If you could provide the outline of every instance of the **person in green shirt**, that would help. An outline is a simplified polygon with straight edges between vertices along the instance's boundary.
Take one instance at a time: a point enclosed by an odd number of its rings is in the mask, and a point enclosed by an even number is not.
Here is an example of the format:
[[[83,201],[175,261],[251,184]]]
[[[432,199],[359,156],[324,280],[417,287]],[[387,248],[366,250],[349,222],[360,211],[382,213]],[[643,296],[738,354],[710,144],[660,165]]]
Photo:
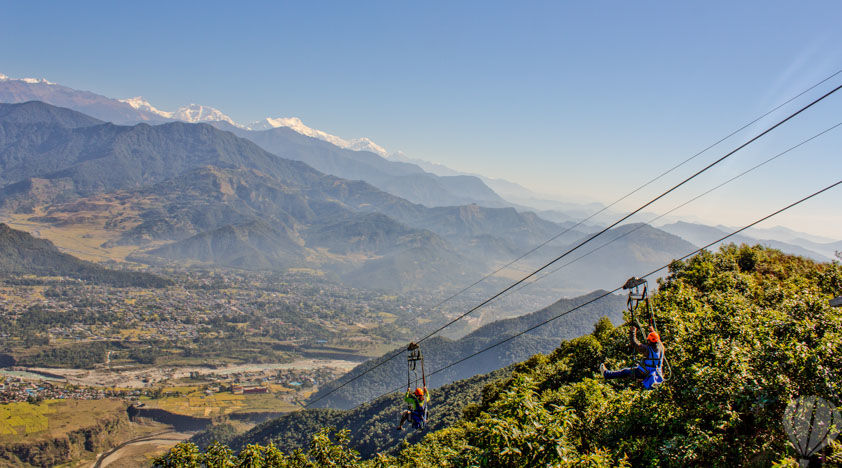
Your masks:
[[[409,406],[411,410],[404,411],[399,424],[396,429],[399,431],[403,429],[403,424],[411,418],[413,428],[418,429],[422,429],[427,421],[427,405],[430,400],[429,392],[426,387],[422,388],[418,387],[412,393],[410,389],[407,389],[404,399]]]

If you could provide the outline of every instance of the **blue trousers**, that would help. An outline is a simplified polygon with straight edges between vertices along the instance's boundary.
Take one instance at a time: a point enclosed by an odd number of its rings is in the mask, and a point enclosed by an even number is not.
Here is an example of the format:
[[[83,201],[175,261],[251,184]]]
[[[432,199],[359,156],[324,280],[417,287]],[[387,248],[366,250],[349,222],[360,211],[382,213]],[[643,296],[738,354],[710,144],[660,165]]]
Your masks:
[[[423,427],[426,421],[425,411],[421,410],[417,410],[410,413],[412,424],[414,428],[419,429]]]
[[[609,379],[628,378],[633,377],[639,379],[641,379],[645,377],[644,373],[640,369],[639,367],[632,367],[614,371],[606,371],[604,375],[604,379]]]

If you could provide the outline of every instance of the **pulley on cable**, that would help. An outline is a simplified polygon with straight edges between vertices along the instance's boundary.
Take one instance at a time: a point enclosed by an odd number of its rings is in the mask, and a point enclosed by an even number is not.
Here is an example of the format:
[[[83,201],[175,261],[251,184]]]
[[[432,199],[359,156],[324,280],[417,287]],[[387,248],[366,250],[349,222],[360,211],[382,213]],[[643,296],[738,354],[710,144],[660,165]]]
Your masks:
[[[627,302],[627,306],[630,313],[630,323],[642,331],[645,330],[637,319],[636,313],[641,302],[645,304],[645,310],[647,325],[652,327],[654,331],[658,330],[654,319],[654,315],[648,295],[648,284],[647,279],[630,277],[623,286],[623,289],[629,291]]]
[[[407,348],[407,391],[404,398],[410,409],[403,413],[397,429],[402,430],[403,423],[410,419],[413,427],[417,429],[424,429],[428,418],[428,410],[430,398],[426,383],[426,378],[423,355],[420,346],[412,341]],[[411,389],[415,387],[414,391]]]

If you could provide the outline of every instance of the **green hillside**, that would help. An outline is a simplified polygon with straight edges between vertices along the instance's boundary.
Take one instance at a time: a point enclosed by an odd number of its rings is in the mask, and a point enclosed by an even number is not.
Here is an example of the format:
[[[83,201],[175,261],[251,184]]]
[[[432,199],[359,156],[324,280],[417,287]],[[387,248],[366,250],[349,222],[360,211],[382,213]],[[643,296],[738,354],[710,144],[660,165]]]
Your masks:
[[[127,287],[131,286],[156,288],[171,285],[172,281],[150,273],[119,271],[107,269],[96,264],[78,259],[68,254],[60,252],[50,241],[36,238],[25,232],[12,229],[0,222],[0,275],[64,276],[102,284],[108,284],[119,287]]]
[[[463,408],[468,404],[482,401],[482,390],[490,383],[503,378],[512,372],[507,368],[449,384],[431,391],[428,427],[424,431],[412,430],[410,424],[404,424],[404,431],[397,431],[395,427],[406,405],[401,395],[388,395],[357,407],[352,410],[312,409],[292,413],[259,425],[243,434],[227,433],[228,425],[222,425],[200,434],[191,439],[203,448],[216,441],[225,443],[235,450],[241,450],[249,444],[257,443],[264,445],[272,443],[285,452],[290,452],[296,449],[306,449],[312,437],[321,429],[328,426],[349,430],[350,445],[368,458],[378,453],[397,452],[401,446],[400,441],[405,440],[410,443],[419,442],[427,433],[451,426],[461,418]]]
[[[625,304],[625,299],[616,295],[610,295],[590,303],[605,291],[595,291],[590,294],[570,299],[562,299],[543,309],[520,317],[492,322],[457,340],[436,336],[422,344],[428,371],[434,371],[444,367],[458,358],[472,354],[502,339],[562,313],[580,307],[574,312],[469,360],[431,376],[429,383],[432,388],[501,368],[528,358],[534,354],[552,351],[561,340],[574,338],[587,333],[602,316],[618,322],[622,320],[621,312]],[[406,374],[406,362],[402,357],[380,365],[383,360],[393,355],[395,351],[391,351],[382,357],[363,363],[338,380],[322,387],[310,400],[315,407],[350,408],[394,389]],[[335,386],[348,381],[363,372],[368,372],[364,377],[349,383],[340,391],[327,395]],[[371,366],[380,366],[370,372]]]
[[[549,355],[537,355],[516,366],[508,379],[485,387],[481,403],[464,408],[463,417],[450,427],[430,433],[421,442],[402,449],[398,455],[361,460],[348,446],[348,433],[323,431],[314,436],[307,451],[284,456],[274,447],[247,447],[238,457],[270,457],[272,466],[435,466],[776,466],[792,466],[796,455],[785,434],[782,419],[786,405],[796,397],[814,395],[839,404],[842,332],[842,310],[829,306],[829,300],[842,291],[842,265],[821,264],[760,247],[730,246],[717,253],[705,252],[684,262],[674,262],[654,301],[672,372],[667,382],[653,391],[645,391],[630,381],[604,381],[595,371],[601,361],[614,368],[635,362],[629,351],[626,327],[615,327],[602,320],[591,334],[565,342]],[[218,445],[201,455],[188,445],[181,445],[158,463],[197,461],[212,464],[224,453]],[[824,454],[830,463],[842,463],[842,446],[835,442]]]

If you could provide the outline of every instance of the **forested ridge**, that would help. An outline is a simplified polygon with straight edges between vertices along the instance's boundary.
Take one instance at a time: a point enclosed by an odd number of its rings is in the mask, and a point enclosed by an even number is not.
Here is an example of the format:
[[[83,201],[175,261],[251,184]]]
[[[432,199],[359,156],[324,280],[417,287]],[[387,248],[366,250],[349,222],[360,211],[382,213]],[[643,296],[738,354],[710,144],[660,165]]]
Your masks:
[[[108,269],[94,263],[82,260],[61,252],[48,240],[35,238],[28,233],[12,229],[4,223],[0,223],[0,277],[11,275],[65,276],[95,283],[112,285],[118,287],[139,287],[158,288],[172,285],[172,281],[150,273],[114,270]]]
[[[674,262],[652,301],[672,372],[667,382],[653,391],[644,391],[633,381],[604,381],[595,370],[604,360],[611,369],[635,363],[629,350],[627,326],[614,327],[607,319],[599,322],[592,333],[564,342],[549,355],[539,354],[515,366],[506,378],[487,384],[479,401],[464,407],[460,418],[448,427],[428,433],[419,443],[401,447],[398,453],[362,457],[354,448],[346,428],[319,430],[306,449],[283,453],[274,445],[247,445],[237,453],[216,443],[201,452],[193,444],[181,444],[155,462],[160,466],[218,466],[226,461],[274,466],[791,466],[797,457],[785,434],[782,419],[786,407],[795,397],[814,395],[839,405],[842,332],[842,310],[830,306],[828,301],[842,291],[842,267],[838,263],[820,264],[771,249],[729,245],[716,253],[704,252],[688,260]],[[842,464],[842,446],[835,441],[822,455],[831,466]]]
[[[406,407],[403,398],[390,394],[348,410],[324,409],[309,409],[289,414],[261,424],[243,434],[236,434],[229,425],[222,425],[197,435],[192,440],[203,449],[215,441],[221,442],[238,451],[253,443],[265,445],[271,443],[286,452],[307,448],[312,437],[325,427],[347,428],[351,446],[366,458],[381,453],[398,452],[401,439],[413,443],[420,441],[425,434],[447,427],[457,422],[462,415],[462,409],[467,405],[481,400],[483,389],[489,384],[511,373],[510,367],[455,382],[432,390],[429,411],[430,418],[426,431],[413,431],[408,423],[404,425],[405,431],[395,431],[401,413]]]
[[[455,357],[467,356],[484,348],[504,337],[511,336],[551,317],[578,308],[576,312],[560,318],[465,362],[430,376],[430,385],[435,387],[498,369],[523,360],[536,353],[549,352],[555,348],[562,339],[569,339],[588,333],[601,317],[607,317],[617,323],[622,321],[622,309],[626,299],[612,294],[597,300],[606,291],[595,291],[586,295],[570,299],[561,299],[543,309],[518,317],[500,320],[487,324],[456,340],[435,336],[423,344],[425,361],[430,372],[441,369],[453,362]],[[363,363],[341,378],[321,388],[309,400],[310,406],[346,409],[376,398],[396,387],[407,371],[405,360],[388,358],[401,350],[394,350],[379,358]],[[338,386],[345,384],[341,392],[332,391]],[[364,372],[366,377],[351,381]]]

